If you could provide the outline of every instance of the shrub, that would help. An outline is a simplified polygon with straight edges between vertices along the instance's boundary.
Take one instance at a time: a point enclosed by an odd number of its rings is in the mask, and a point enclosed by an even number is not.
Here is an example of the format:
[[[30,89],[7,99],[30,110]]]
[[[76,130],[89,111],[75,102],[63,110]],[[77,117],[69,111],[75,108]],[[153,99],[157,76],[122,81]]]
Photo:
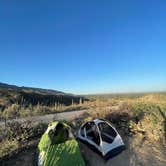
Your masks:
[[[20,115],[19,111],[20,107],[18,104],[12,104],[12,105],[5,109],[3,113],[3,116],[7,118],[19,117]]]
[[[17,122],[15,122],[7,123],[6,130],[5,128],[6,132],[7,130],[6,137],[8,140],[12,140],[16,139],[17,141],[22,142],[31,140],[36,137],[40,137],[41,135],[45,130],[47,125],[42,123],[39,123],[35,125],[30,121],[26,121],[26,122],[21,124]]]

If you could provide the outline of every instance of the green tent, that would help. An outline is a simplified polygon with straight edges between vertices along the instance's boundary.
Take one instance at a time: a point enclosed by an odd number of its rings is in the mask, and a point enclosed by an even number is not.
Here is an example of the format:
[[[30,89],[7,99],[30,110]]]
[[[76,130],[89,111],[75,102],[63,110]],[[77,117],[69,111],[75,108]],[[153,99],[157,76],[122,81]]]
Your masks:
[[[38,145],[39,153],[38,162],[38,166],[85,166],[85,164],[80,152],[79,147],[77,142],[72,135],[70,127],[65,123],[56,121],[57,122],[54,122],[50,123],[45,133],[43,134],[41,139]]]

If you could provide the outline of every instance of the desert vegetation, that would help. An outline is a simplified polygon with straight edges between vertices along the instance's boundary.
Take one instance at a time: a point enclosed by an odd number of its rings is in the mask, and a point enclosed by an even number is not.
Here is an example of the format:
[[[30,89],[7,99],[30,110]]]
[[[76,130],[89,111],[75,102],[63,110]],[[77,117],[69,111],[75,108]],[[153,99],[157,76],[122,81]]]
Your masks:
[[[41,123],[37,123],[35,124],[30,121],[26,121],[26,122],[21,124],[17,122],[15,122],[7,123],[5,129],[2,127],[0,127],[0,146],[1,144],[0,153],[0,159],[2,159],[4,157],[8,157],[12,156],[16,154],[24,149],[31,147],[29,146],[34,146],[37,142],[41,135],[45,130],[47,126],[47,124]]]
[[[135,166],[140,165],[144,166],[149,165],[157,166],[156,165],[164,166],[166,163],[165,157],[166,155],[166,102],[166,94],[148,94],[140,95],[139,93],[138,97],[126,97],[122,96],[119,98],[110,98],[112,97],[102,98],[100,95],[100,101],[97,96],[97,100],[92,103],[91,104],[94,111],[89,111],[81,121],[79,119],[71,123],[77,128],[85,121],[97,118],[102,118],[106,119],[115,126],[118,131],[121,135],[126,144],[126,148],[125,152],[116,159],[109,162],[105,163],[100,159],[98,159],[96,155],[92,155],[90,151],[82,146],[83,149],[85,149],[83,153],[85,157],[87,165],[115,165],[119,166],[123,165],[127,166],[130,165]]]
[[[85,108],[81,107],[83,102],[89,100],[82,96],[78,96],[61,92],[59,91],[44,89],[35,88],[21,87],[5,84],[0,83],[0,119],[3,120],[11,119],[30,116],[41,115],[49,114],[54,113],[66,111],[83,109]]]
[[[92,107],[93,108],[97,110],[95,111],[94,111],[90,114],[89,118],[93,119],[98,117],[107,119],[118,127],[124,129],[121,131],[127,131],[131,133],[132,134],[137,133],[135,132],[141,133],[144,135],[149,139],[156,140],[156,141],[161,139],[163,140],[165,139],[166,127],[165,128],[166,120],[166,94],[142,94],[144,95],[136,94],[135,96],[132,94],[133,95],[121,96],[119,98],[116,96],[113,97],[105,96],[102,98],[100,95],[100,101],[97,97],[97,100],[93,102]],[[116,109],[112,109],[115,107],[108,107],[110,106],[114,106],[115,104],[119,104],[119,107]]]
[[[38,104],[33,106],[32,104],[27,105],[29,106],[24,106],[17,104],[12,104],[4,109],[4,110],[0,112],[0,114],[1,120],[5,121],[5,120],[18,118],[29,117],[35,116],[38,115],[54,114],[56,113],[70,111],[86,109],[87,108],[86,105],[76,104],[72,104],[68,106],[66,106],[62,104],[56,104],[56,102],[54,106],[47,106]]]
[[[127,144],[129,150],[129,147],[133,146],[133,148],[140,152],[140,146],[145,145],[145,147],[152,147],[157,146],[154,152],[155,156],[156,155],[155,151],[159,150],[162,154],[166,154],[166,93],[157,93],[155,94],[136,94],[116,95],[84,96],[89,99],[87,100],[89,101],[81,102],[78,104],[73,104],[69,106],[62,106],[61,110],[75,110],[83,108],[88,108],[88,110],[80,117],[76,119],[71,122],[66,122],[72,127],[74,135],[76,135],[78,130],[82,123],[89,120],[97,118],[102,118],[106,119],[115,126],[120,133],[124,139],[132,139],[133,141]],[[7,123],[5,130],[1,127],[0,146],[0,155],[1,160],[19,152],[19,149],[23,149],[26,147],[33,146],[34,150],[38,141],[41,135],[44,131],[47,125],[48,124],[35,123],[35,124],[28,120],[25,124],[11,123]],[[3,111],[3,113],[7,112],[8,113],[16,114],[24,112],[24,113],[28,112],[27,115],[18,115],[21,116],[25,116],[30,115],[41,114],[41,110],[44,109],[43,114],[53,113],[51,112],[60,111],[54,106],[52,107],[36,105],[34,106],[30,105],[22,111],[20,111],[21,107],[18,105],[11,105],[12,108],[7,108],[6,107],[7,111]],[[138,152],[134,151],[136,155],[141,156]],[[162,162],[166,161],[161,157]],[[135,144],[139,141],[139,145]]]

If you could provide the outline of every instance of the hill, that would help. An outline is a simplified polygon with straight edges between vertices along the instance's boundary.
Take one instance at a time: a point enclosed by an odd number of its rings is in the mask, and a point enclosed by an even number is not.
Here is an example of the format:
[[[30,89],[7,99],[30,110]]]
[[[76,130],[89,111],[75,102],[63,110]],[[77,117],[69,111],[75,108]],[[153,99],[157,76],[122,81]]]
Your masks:
[[[20,87],[15,85],[11,85],[3,83],[0,83],[0,109],[3,110],[7,107],[11,105],[17,103],[15,104],[23,105],[25,106],[30,104],[32,105],[36,105],[38,104],[48,106],[52,106],[56,104],[56,103],[64,105],[70,105],[73,103],[71,102],[78,103],[79,103],[80,97],[75,95],[66,93],[59,91],[47,89],[38,88],[26,87]]]

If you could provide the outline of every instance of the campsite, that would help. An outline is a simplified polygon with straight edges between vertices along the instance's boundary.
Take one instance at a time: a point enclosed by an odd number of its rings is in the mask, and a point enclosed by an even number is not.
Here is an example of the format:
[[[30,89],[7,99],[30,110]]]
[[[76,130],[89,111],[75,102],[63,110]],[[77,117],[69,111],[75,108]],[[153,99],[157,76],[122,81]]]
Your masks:
[[[39,142],[47,128],[48,124],[55,121],[64,122],[69,125],[74,138],[78,143],[79,154],[84,162],[82,165],[95,166],[105,165],[126,166],[130,165],[134,166],[141,165],[145,165],[152,161],[151,165],[154,166],[159,165],[164,166],[166,162],[165,157],[166,153],[165,134],[166,131],[164,125],[165,125],[166,97],[166,93],[155,93],[145,94],[131,94],[109,95],[98,95],[83,96],[88,100],[84,102],[73,105],[74,110],[60,113],[60,112],[42,115],[21,117],[16,119],[9,119],[6,123],[6,127],[3,120],[0,124],[1,134],[1,147],[0,151],[1,157],[0,161],[1,165],[20,165],[24,164],[25,166],[34,165],[38,159],[38,148]],[[106,160],[103,157],[87,144],[77,139],[81,130],[81,126],[95,119],[104,119],[112,125],[121,137],[121,138],[126,148],[113,157]],[[85,109],[76,110],[76,108],[83,108]],[[104,139],[107,139],[111,141],[110,137]],[[91,133],[90,137],[94,135]]]
[[[166,166],[166,0],[48,0],[24,0],[4,1],[0,0],[0,166]]]

